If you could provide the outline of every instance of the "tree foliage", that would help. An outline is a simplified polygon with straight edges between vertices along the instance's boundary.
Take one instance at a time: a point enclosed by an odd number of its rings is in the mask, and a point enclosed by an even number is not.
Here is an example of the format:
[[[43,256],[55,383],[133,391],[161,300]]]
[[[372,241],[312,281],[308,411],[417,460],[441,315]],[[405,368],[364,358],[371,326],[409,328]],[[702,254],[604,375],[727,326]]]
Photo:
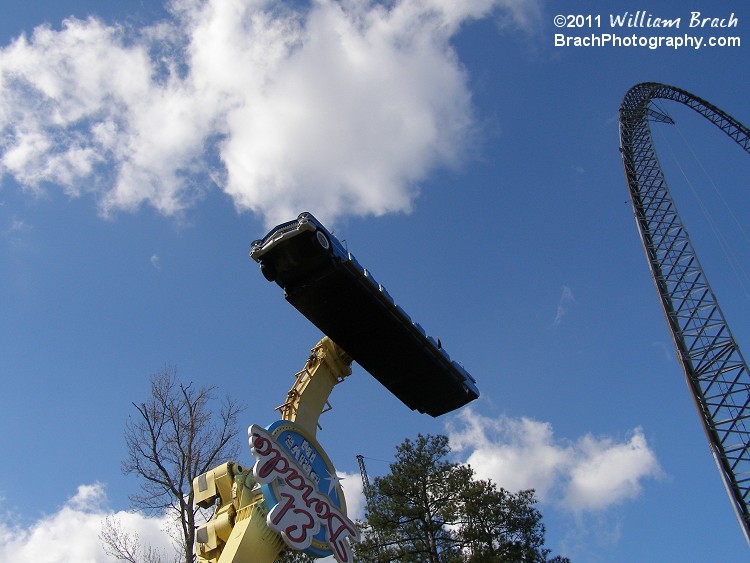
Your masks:
[[[541,562],[546,561],[549,550],[543,548],[545,528],[541,521],[543,515],[534,507],[536,503],[533,490],[523,490],[513,494],[502,488],[497,488],[495,484],[489,481],[473,481],[467,488],[466,501],[463,506],[464,517],[459,534],[462,546],[469,555],[466,560],[472,563],[480,563],[498,561],[508,561]]]
[[[302,552],[296,551],[287,550],[277,559],[275,563],[313,563],[317,560]]]
[[[526,490],[513,494],[488,481],[475,479],[473,469],[469,466],[448,461],[450,448],[447,436],[419,435],[416,440],[406,440],[397,447],[396,458],[387,475],[375,479],[367,508],[366,521],[362,523],[363,542],[355,548],[358,560],[385,562],[466,563],[519,562],[548,562],[549,549],[544,548],[544,527],[541,514],[535,507],[534,490]],[[566,558],[558,557],[553,560],[562,563]]]
[[[191,383],[186,385],[178,381],[175,368],[166,368],[151,376],[150,397],[144,402],[134,405],[136,411],[127,421],[125,431],[127,457],[122,465],[123,472],[141,477],[140,492],[129,497],[134,508],[153,514],[171,513],[181,530],[178,539],[185,563],[193,563],[194,557],[196,519],[199,509],[195,504],[192,488],[193,479],[217,465],[234,458],[239,454],[239,446],[234,438],[237,434],[237,417],[243,408],[233,399],[227,396],[222,402],[215,399],[215,386],[196,387]]]

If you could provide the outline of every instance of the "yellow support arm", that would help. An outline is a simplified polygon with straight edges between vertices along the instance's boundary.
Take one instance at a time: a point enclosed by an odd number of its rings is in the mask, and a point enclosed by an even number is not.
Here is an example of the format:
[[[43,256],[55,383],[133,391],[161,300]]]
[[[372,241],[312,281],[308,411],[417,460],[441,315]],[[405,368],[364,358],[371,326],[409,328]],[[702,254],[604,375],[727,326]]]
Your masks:
[[[228,462],[194,479],[193,487],[196,503],[205,508],[216,505],[213,517],[197,531],[197,549],[198,561],[202,563],[272,563],[282,554],[286,547],[280,536],[266,525],[267,509],[259,486],[254,480],[251,469],[244,469],[236,463]],[[282,420],[293,421],[312,437],[316,436],[320,415],[332,408],[328,401],[332,388],[350,375],[352,359],[328,337],[323,337],[313,349],[303,369],[296,374],[294,383],[287,394],[286,402],[276,409],[280,411]]]
[[[281,419],[297,423],[309,434],[315,438],[319,426],[318,421],[321,414],[331,409],[328,399],[334,386],[341,382],[352,373],[351,368],[352,358],[348,355],[329,338],[325,335],[314,348],[303,369],[296,374],[294,384],[288,393],[286,402],[277,408],[281,413]]]

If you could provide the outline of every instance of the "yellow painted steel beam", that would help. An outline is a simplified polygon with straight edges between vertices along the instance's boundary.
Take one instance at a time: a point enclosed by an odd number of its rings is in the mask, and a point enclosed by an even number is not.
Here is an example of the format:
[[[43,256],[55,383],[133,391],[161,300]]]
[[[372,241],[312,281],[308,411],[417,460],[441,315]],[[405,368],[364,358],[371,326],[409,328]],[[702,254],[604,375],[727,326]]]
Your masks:
[[[302,427],[307,433],[315,437],[319,426],[318,422],[320,415],[331,408],[328,400],[334,386],[341,382],[352,373],[351,368],[352,358],[348,355],[329,338],[325,335],[313,349],[302,371],[297,373],[294,384],[288,393],[286,402],[276,409],[281,412],[281,418],[295,423]]]
[[[207,524],[198,529],[197,560],[202,563],[272,563],[287,549],[281,537],[267,526],[266,519],[269,510],[250,470],[231,462],[222,465],[195,479],[193,485],[197,502],[208,507],[219,498],[214,515]],[[294,383],[287,394],[286,402],[278,408],[282,419],[293,422],[314,438],[319,427],[318,422],[321,414],[331,408],[328,400],[333,388],[351,374],[352,359],[328,337],[323,337],[313,349],[303,369],[296,374]]]

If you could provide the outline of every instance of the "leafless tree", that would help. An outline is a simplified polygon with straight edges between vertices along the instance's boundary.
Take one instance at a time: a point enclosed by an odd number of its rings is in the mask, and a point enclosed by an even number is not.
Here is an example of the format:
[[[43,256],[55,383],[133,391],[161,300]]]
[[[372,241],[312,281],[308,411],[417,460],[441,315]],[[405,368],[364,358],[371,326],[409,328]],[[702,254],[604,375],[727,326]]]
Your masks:
[[[147,400],[139,404],[133,403],[136,412],[128,418],[125,430],[127,457],[122,466],[124,474],[134,474],[141,478],[140,492],[129,496],[133,507],[149,514],[172,514],[180,525],[179,541],[184,563],[193,563],[197,513],[200,509],[195,505],[192,484],[194,478],[224,462],[236,458],[239,453],[239,445],[236,439],[238,414],[244,409],[237,401],[229,396],[220,401],[215,398],[216,386],[206,386],[197,388],[191,383],[186,385],[179,382],[175,368],[166,367],[161,371],[151,376],[151,394]]]

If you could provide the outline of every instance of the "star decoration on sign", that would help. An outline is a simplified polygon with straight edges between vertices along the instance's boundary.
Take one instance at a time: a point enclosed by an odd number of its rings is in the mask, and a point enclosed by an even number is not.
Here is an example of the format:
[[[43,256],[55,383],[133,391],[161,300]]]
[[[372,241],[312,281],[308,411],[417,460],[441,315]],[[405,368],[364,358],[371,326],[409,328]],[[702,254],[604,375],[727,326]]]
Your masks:
[[[329,482],[328,492],[327,493],[330,498],[332,494],[339,486],[343,479],[334,473],[330,475],[323,480],[328,480]]]

